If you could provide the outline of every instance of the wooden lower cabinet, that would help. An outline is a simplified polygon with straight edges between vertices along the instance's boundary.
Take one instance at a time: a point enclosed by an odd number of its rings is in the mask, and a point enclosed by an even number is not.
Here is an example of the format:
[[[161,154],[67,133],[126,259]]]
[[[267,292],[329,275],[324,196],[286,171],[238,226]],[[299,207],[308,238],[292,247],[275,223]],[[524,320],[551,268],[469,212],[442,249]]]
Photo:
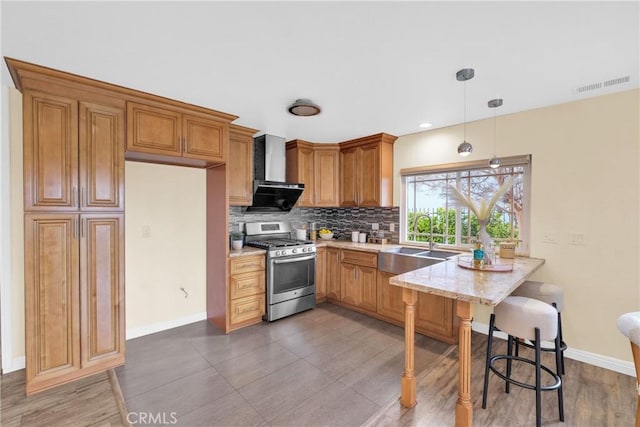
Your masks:
[[[262,253],[258,255],[244,256],[229,258],[228,302],[228,325],[227,332],[262,321],[262,317],[265,313],[265,257]]]
[[[415,321],[415,330],[420,333],[449,343],[456,343],[458,339],[457,318],[454,312],[455,300],[436,295],[422,293],[418,293],[418,300],[416,304]],[[377,313],[384,318],[400,325],[404,325],[404,304],[402,300],[402,288],[390,284],[388,279],[396,274],[378,271],[377,292]]]
[[[416,306],[415,319],[415,323],[416,331],[441,340],[453,343],[458,341],[458,333],[456,325],[457,318],[454,313],[454,308],[455,300],[437,295],[421,293],[419,293]]]
[[[377,310],[378,314],[399,322],[404,322],[404,304],[402,298],[402,288],[395,286],[389,285],[389,278],[396,274],[378,271],[377,292]]]
[[[326,247],[317,247],[316,252],[316,271],[315,275],[316,293],[316,303],[324,302],[326,299]]]
[[[341,289],[340,252],[341,252],[339,248],[328,247],[326,254],[326,296],[327,300],[337,301],[341,301]]]
[[[377,305],[377,295],[376,291],[377,285],[377,254],[373,253],[347,250],[343,250],[341,256],[341,302],[357,307],[362,310],[375,312]]]
[[[124,218],[122,214],[25,214],[25,275],[26,373],[26,393],[31,394],[85,376],[124,364]]]

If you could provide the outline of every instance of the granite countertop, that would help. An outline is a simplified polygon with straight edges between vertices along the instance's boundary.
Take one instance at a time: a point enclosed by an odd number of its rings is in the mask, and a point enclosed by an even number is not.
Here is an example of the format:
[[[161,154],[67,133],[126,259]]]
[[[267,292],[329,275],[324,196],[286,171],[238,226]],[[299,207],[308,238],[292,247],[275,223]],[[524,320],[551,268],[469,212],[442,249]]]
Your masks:
[[[391,277],[389,281],[393,285],[422,292],[434,294],[454,299],[493,306],[497,305],[522,283],[530,277],[546,261],[536,258],[518,257],[514,259],[498,259],[498,263],[513,263],[513,270],[508,272],[496,272],[469,269],[457,266],[457,257],[452,259],[399,275]]]
[[[266,250],[258,248],[248,246],[244,246],[242,249],[238,250],[230,250],[229,253],[229,257],[233,257],[248,256],[255,255],[266,254]]]
[[[379,252],[390,249],[408,245],[390,244],[360,243],[356,243],[346,240],[337,240],[333,239],[327,240],[319,239],[315,241],[317,247],[334,247],[342,249],[350,249],[363,251],[370,252]]]

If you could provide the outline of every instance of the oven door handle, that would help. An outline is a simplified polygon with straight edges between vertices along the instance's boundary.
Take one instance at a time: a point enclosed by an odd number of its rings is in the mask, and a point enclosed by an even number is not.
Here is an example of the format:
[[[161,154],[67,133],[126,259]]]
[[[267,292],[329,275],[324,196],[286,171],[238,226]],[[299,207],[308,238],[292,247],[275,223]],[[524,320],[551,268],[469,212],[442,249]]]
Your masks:
[[[314,255],[302,257],[298,257],[286,259],[282,260],[283,259],[274,259],[272,262],[275,264],[283,264],[302,261],[312,260],[312,259],[316,258],[316,257],[315,253]]]

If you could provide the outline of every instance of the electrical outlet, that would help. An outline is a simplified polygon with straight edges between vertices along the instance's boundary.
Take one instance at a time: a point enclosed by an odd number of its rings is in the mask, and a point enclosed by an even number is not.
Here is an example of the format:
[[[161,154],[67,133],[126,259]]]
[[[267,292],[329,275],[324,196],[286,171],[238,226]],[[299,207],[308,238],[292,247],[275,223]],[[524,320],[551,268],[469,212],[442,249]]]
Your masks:
[[[151,230],[150,225],[143,225],[142,228],[142,238],[143,238],[147,239],[151,237]]]
[[[376,231],[379,230],[379,224],[377,223],[372,223],[371,226],[372,230]]]
[[[570,234],[569,232],[568,242],[570,245],[581,246],[585,246],[586,244],[586,238],[584,233],[577,233],[571,232]]]
[[[544,232],[542,235],[542,241],[543,243],[556,244],[558,243],[558,236],[556,232]]]
[[[389,226],[389,230],[390,232],[394,232],[395,230],[395,225],[394,223],[390,223]]]

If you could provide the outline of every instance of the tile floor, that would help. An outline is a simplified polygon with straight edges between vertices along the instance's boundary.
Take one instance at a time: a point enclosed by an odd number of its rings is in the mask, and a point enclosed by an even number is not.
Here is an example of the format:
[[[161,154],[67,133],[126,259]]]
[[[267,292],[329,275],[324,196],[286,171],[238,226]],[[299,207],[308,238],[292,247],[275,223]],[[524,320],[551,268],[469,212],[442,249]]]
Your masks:
[[[152,414],[156,420],[177,421],[176,425],[191,426],[203,425],[210,426],[312,426],[316,425],[351,426],[363,424],[396,399],[400,392],[400,377],[404,364],[404,334],[403,329],[331,304],[322,304],[313,310],[271,323],[264,322],[226,335],[205,321],[127,341],[127,364],[116,371],[129,412]],[[420,372],[447,352],[452,346],[417,334],[416,343],[416,372]]]

